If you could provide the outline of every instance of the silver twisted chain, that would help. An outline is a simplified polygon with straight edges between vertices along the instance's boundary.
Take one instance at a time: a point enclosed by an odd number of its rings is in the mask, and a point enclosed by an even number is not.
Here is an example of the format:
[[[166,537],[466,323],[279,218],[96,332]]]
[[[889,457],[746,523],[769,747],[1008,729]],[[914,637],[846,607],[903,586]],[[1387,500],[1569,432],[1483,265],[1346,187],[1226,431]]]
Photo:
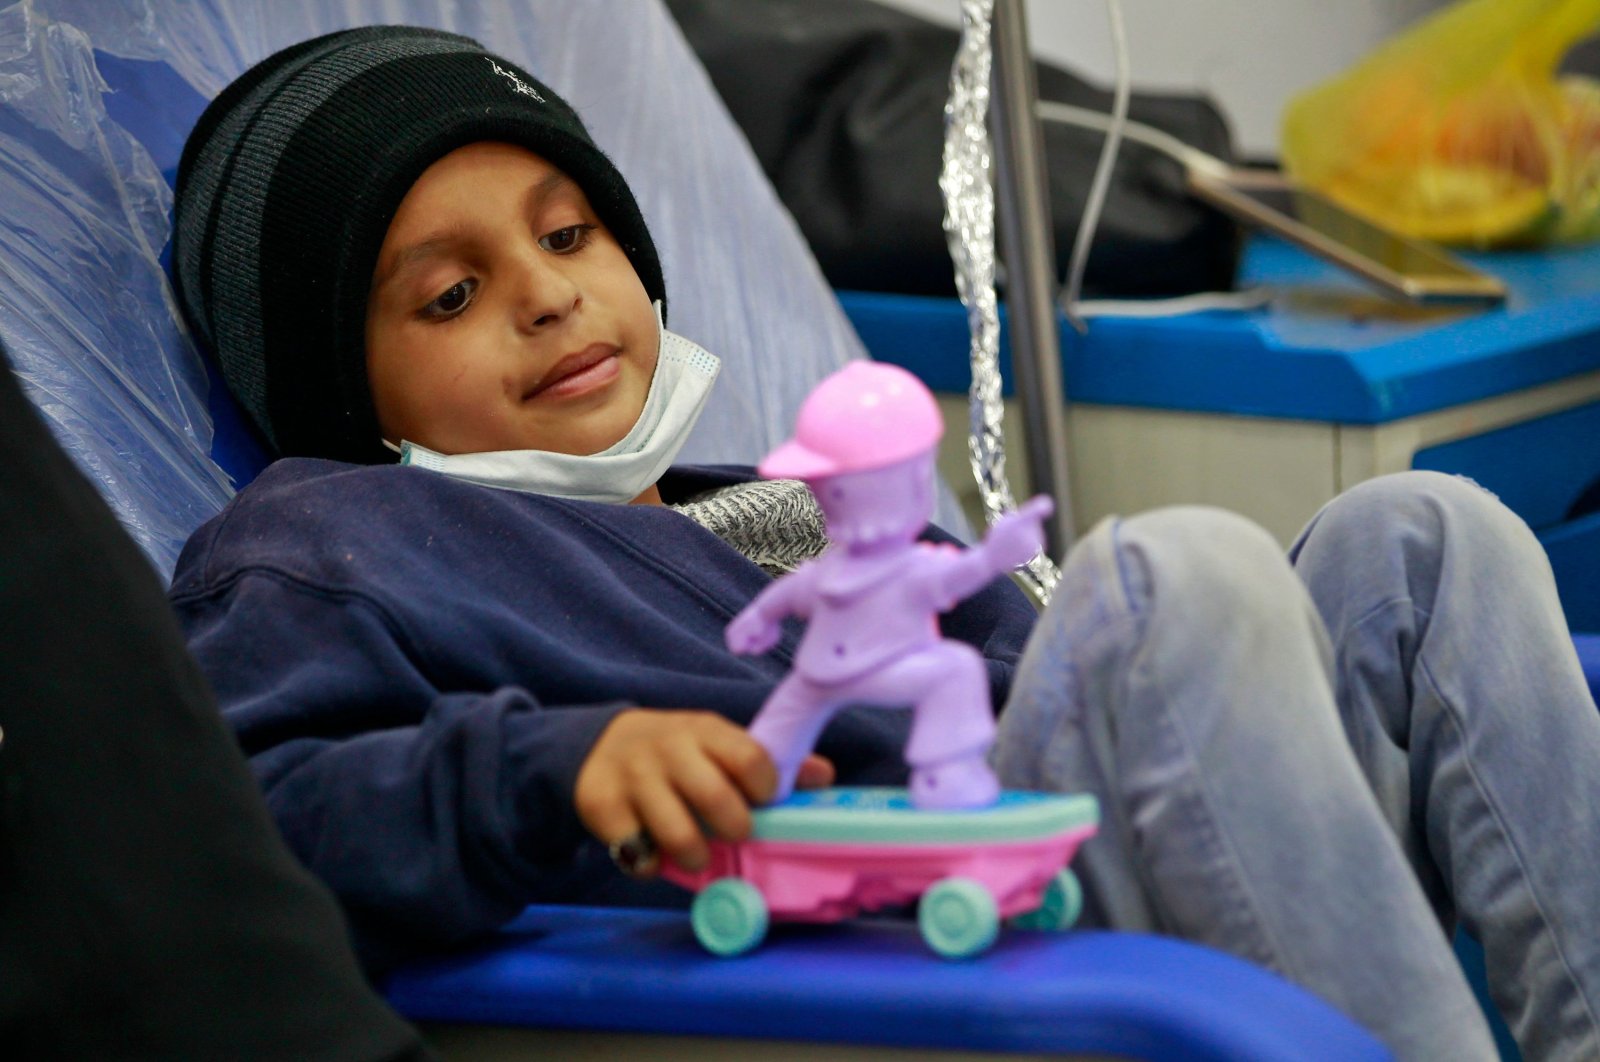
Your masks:
[[[945,139],[939,183],[945,207],[944,224],[958,292],[968,316],[972,381],[969,396],[969,455],[988,524],[1016,506],[1007,476],[998,350],[1000,332],[995,284],[995,204],[991,173],[993,158],[987,122],[991,84],[993,0],[961,0],[962,34],[951,75],[950,97],[945,109]],[[1059,579],[1059,568],[1041,551],[1018,572],[1041,601],[1047,603]]]

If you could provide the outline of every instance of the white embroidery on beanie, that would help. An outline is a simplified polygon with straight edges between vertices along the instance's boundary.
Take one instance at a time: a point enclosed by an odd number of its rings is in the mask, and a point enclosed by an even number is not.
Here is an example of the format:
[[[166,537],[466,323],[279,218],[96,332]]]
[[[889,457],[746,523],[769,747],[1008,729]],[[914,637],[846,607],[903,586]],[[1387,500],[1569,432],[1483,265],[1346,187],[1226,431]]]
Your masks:
[[[502,67],[491,58],[486,56],[495,74],[509,79],[514,89],[517,93],[529,96],[538,102],[543,103],[547,101],[534,88],[519,78],[515,72]]]

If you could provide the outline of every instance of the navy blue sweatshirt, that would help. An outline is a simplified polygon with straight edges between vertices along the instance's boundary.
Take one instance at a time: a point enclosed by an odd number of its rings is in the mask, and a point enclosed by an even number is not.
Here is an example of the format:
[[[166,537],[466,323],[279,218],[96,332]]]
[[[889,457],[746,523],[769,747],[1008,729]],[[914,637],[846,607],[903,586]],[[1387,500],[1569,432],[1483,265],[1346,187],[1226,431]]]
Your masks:
[[[416,950],[452,943],[501,925],[530,902],[660,902],[668,886],[642,887],[614,871],[578,821],[571,798],[579,768],[600,732],[618,712],[633,706],[710,709],[745,724],[788,668],[800,628],[791,622],[776,650],[757,658],[737,657],[724,648],[723,627],[771,578],[691,519],[666,507],[588,503],[486,488],[415,468],[290,459],[275,463],[191,538],[179,559],[170,594],[191,647],[255,771],[280,829],[299,858],[332,887],[347,909],[362,957],[375,972]],[[978,647],[988,659],[996,705],[1001,704],[1035,613],[1019,590],[1002,578],[943,618],[944,632]],[[905,711],[861,708],[840,713],[818,744],[846,784],[902,783]],[[669,502],[752,476],[748,468],[678,468],[660,483]]]

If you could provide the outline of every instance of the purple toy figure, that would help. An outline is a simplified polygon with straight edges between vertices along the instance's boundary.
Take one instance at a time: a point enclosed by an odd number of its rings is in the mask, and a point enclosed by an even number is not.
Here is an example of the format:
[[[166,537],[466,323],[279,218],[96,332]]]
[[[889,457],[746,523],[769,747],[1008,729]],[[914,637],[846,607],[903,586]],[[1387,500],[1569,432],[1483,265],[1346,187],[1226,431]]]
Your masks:
[[[935,449],[944,427],[932,393],[911,373],[887,364],[857,361],[823,380],[801,407],[794,437],[767,456],[758,469],[763,477],[803,479],[819,503],[832,544],[824,554],[770,585],[726,627],[726,642],[735,654],[762,654],[778,641],[781,619],[794,614],[809,621],[790,674],[774,690],[750,726],[751,735],[768,750],[779,770],[778,801],[790,794],[800,764],[835,710],[846,704],[912,705],[915,713],[905,756],[911,769],[910,798],[920,808],[987,807],[999,796],[999,785],[985,758],[996,731],[984,660],[973,647],[941,637],[936,616],[1038,553],[1052,502],[1040,495],[998,521],[982,543],[965,551],[916,541],[932,516]]]

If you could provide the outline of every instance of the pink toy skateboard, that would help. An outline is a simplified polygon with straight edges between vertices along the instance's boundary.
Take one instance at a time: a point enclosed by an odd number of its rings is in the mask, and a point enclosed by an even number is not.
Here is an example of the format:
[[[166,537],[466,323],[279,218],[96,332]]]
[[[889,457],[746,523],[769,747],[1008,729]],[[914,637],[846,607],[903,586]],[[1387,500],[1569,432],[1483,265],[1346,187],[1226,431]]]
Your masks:
[[[1027,928],[1068,929],[1081,909],[1081,889],[1066,864],[1098,825],[1098,806],[1092,795],[1051,795],[1006,790],[989,808],[957,811],[930,811],[914,807],[903,788],[840,788],[798,792],[780,804],[755,811],[752,838],[738,845],[713,840],[710,866],[693,875],[666,863],[664,876],[698,892],[692,908],[692,926],[701,944],[717,955],[738,955],[761,943],[770,919],[827,923],[888,906],[918,901],[918,924],[924,940],[938,954],[955,959],[981,953],[994,941],[1002,918]]]

